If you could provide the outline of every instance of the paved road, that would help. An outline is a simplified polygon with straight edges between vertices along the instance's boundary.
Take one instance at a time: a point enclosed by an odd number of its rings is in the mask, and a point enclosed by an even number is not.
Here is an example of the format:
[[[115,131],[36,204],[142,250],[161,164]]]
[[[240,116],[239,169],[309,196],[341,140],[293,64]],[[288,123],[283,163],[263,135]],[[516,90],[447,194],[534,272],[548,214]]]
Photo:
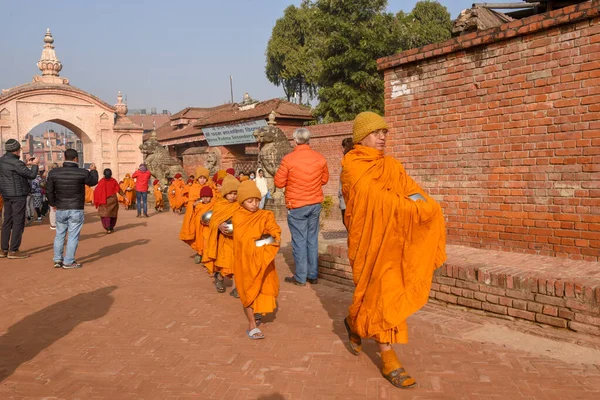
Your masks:
[[[98,218],[88,214],[77,258],[86,265],[80,270],[52,269],[52,233],[46,224],[27,228],[22,249],[33,252],[31,260],[0,260],[0,399],[260,399],[264,400],[299,399],[600,399],[600,367],[600,350],[576,345],[571,335],[546,330],[541,333],[566,341],[547,340],[509,327],[511,323],[430,304],[409,320],[411,343],[397,347],[401,361],[418,382],[417,389],[396,390],[380,376],[375,344],[366,344],[364,354],[356,358],[347,351],[342,321],[352,295],[322,284],[302,288],[282,283],[278,313],[263,325],[267,340],[251,341],[245,336],[245,320],[239,300],[216,292],[207,274],[193,263],[192,252],[177,239],[181,217],[167,213],[139,220],[130,212],[123,212],[114,235],[103,235]],[[288,273],[289,245],[277,258],[280,280]]]

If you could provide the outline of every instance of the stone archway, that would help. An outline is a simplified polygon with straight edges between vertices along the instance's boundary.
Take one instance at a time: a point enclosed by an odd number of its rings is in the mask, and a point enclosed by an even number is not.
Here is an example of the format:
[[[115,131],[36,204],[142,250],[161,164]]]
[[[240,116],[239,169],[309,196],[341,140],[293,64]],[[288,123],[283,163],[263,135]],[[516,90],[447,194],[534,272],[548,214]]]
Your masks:
[[[94,163],[99,167],[111,168],[115,177],[121,178],[130,171],[130,164],[134,166],[143,160],[140,151],[119,151],[119,138],[126,136],[130,148],[137,149],[142,143],[143,128],[132,123],[127,116],[127,107],[122,101],[122,97],[119,92],[117,104],[113,106],[86,92],[70,85],[68,80],[59,76],[62,66],[55,53],[53,44],[54,40],[48,29],[44,39],[45,45],[38,66],[42,74],[33,77],[33,82],[2,91],[0,95],[0,140],[2,144],[11,138],[22,141],[32,128],[44,122],[55,122],[73,131],[83,142],[85,162]],[[121,171],[120,165],[127,166],[128,170]]]

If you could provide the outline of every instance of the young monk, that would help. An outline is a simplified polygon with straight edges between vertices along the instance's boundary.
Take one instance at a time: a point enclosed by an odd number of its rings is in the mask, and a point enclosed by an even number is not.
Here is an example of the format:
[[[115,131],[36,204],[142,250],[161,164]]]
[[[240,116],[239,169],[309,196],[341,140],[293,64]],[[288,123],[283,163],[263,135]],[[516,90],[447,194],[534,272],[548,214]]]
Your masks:
[[[261,330],[256,326],[259,321],[256,317],[273,312],[277,306],[276,300],[279,290],[279,280],[275,268],[274,259],[279,249],[281,234],[281,229],[276,222],[272,211],[260,210],[261,193],[254,182],[248,180],[241,183],[238,188],[237,202],[242,206],[233,216],[232,220],[234,227],[234,257],[235,261],[234,274],[236,285],[243,308],[249,324],[247,335],[252,340],[261,339],[265,337]],[[269,235],[275,239],[275,243],[257,247],[255,241],[260,239],[265,235]]]
[[[402,367],[392,346],[395,343],[408,343],[406,318],[424,306],[428,299],[433,273],[446,260],[444,219],[441,207],[419,187],[417,183],[407,175],[401,163],[393,158],[383,155],[389,127],[383,118],[372,112],[362,112],[355,118],[353,126],[353,149],[343,157],[341,179],[343,196],[346,202],[345,223],[348,230],[348,255],[353,271],[353,279],[356,286],[348,315],[344,322],[349,336],[351,353],[358,355],[361,350],[361,338],[372,338],[377,342],[381,352],[383,376],[399,389],[415,386],[416,382]],[[426,200],[413,200],[415,192],[419,194]]]
[[[195,225],[196,229],[195,234],[195,238],[191,245],[192,249],[196,250],[195,262],[199,265],[202,261],[203,256],[209,237],[210,231],[208,225],[202,224],[202,216],[207,212],[213,209],[216,198],[213,196],[213,192],[210,186],[206,185],[202,187],[199,200],[195,206],[196,221]],[[214,263],[208,263],[203,265],[211,277],[214,276]]]
[[[233,238],[227,231],[226,223],[240,207],[237,201],[237,190],[240,183],[232,176],[227,176],[223,181],[221,189],[221,198],[216,201],[214,206],[212,215],[209,226],[210,231],[205,254],[203,256],[203,264],[205,259],[209,262],[214,261],[214,281],[216,289],[219,293],[224,293],[226,290],[224,282],[224,277],[233,278],[234,271]],[[234,297],[239,297],[238,292],[235,288],[235,280],[234,282],[234,288],[230,294]]]
[[[180,232],[180,240],[181,240],[191,245],[194,242],[196,229],[196,225],[199,221],[196,214],[195,207],[199,203],[201,189],[207,184],[209,172],[206,168],[201,167],[196,170],[199,177],[198,181],[194,182],[190,185],[188,179],[188,188],[186,209]]]
[[[131,174],[126,174],[123,180],[123,186],[120,187],[125,194],[124,198],[125,197],[127,201],[126,209],[133,209],[133,207],[135,196],[135,181],[131,178]]]
[[[125,208],[127,207],[126,200],[124,196],[121,196],[121,194],[117,193],[117,197],[118,203],[122,204],[124,207]],[[122,192],[124,187],[124,182],[122,181],[119,181],[118,183],[120,188]]]
[[[177,173],[174,178],[168,190],[168,195],[169,203],[170,207],[174,213],[181,213],[181,208],[183,207],[185,199],[184,200],[186,185],[184,184],[181,173]]]
[[[164,202],[162,190],[160,183],[158,179],[153,180],[153,192],[155,200],[155,210],[161,213],[164,209]]]

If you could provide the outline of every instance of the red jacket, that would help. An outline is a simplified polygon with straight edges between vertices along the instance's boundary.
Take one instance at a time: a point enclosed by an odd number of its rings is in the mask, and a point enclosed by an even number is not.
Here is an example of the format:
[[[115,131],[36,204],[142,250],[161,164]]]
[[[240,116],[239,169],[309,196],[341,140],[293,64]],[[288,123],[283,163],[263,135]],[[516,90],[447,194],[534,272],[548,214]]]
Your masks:
[[[285,188],[285,194],[286,206],[289,210],[309,205],[318,204],[323,202],[323,195],[322,186],[328,182],[329,174],[326,160],[321,154],[311,149],[308,144],[302,144],[295,147],[293,152],[286,155],[282,160],[274,179],[275,186],[279,188]]]
[[[136,180],[135,187],[135,191],[138,192],[147,192],[148,190],[149,185],[149,181],[151,178],[151,174],[148,170],[144,172],[138,170],[133,173],[132,178]]]

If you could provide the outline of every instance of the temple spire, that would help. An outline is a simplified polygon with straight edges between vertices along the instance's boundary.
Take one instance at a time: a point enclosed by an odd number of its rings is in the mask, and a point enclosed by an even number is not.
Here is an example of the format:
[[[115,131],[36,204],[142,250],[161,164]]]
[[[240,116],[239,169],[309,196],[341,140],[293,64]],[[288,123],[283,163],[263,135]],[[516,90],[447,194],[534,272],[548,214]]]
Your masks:
[[[51,33],[49,28],[48,28],[44,38],[44,48],[40,59],[37,64],[38,67],[42,73],[42,76],[59,76],[59,72],[62,70],[62,66],[61,62],[57,59],[53,44],[54,40]]]

